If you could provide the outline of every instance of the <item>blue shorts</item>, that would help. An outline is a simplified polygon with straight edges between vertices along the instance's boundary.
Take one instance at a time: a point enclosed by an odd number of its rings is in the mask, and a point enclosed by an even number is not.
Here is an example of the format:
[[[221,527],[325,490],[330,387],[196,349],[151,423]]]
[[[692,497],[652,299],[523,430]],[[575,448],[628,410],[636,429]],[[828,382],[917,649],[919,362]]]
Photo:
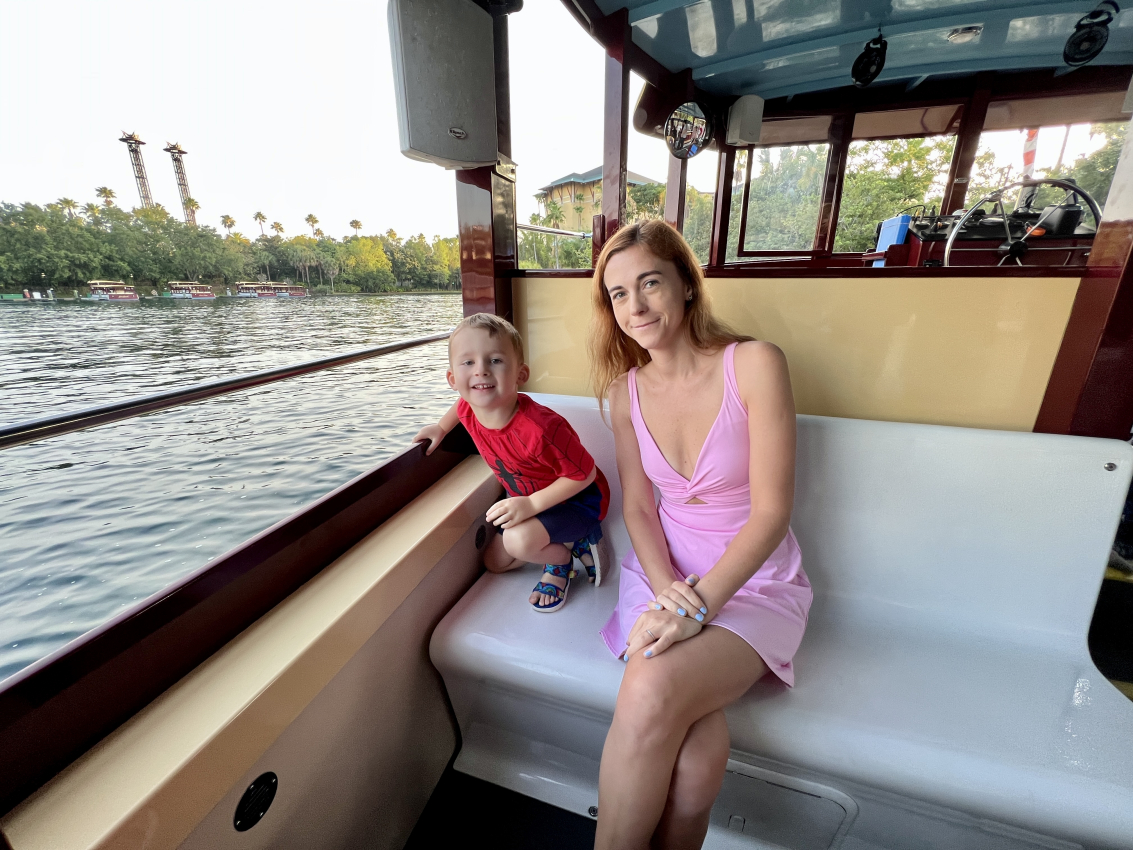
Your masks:
[[[600,514],[602,495],[597,483],[591,483],[588,487],[573,497],[536,515],[535,519],[539,520],[547,531],[551,542],[572,545],[581,539],[590,539],[592,543],[601,539]],[[504,528],[497,526],[497,531],[503,534]]]

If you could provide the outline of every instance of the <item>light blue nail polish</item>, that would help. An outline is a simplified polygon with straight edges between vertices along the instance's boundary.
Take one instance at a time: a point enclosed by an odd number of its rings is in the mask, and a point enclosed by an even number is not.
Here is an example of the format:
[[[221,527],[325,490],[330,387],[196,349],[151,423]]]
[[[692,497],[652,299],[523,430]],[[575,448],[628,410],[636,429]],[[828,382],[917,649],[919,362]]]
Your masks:
[[[704,618],[704,615],[700,613],[695,614],[695,619],[699,622],[703,622]]]
[[[659,604],[654,604],[653,607],[657,610],[661,610],[662,606]]]
[[[701,613],[706,614],[707,614],[707,608],[702,606],[700,609]]]
[[[686,616],[687,614],[686,610],[682,608],[678,608],[678,614],[681,616]]]
[[[650,650],[646,650],[643,654],[647,657],[651,657],[652,655],[652,651]]]

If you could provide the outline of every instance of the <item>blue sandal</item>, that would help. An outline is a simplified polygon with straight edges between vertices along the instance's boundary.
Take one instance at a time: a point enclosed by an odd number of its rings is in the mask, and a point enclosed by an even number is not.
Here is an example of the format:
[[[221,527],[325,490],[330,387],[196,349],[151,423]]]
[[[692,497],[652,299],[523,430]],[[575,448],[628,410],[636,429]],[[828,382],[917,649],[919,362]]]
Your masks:
[[[578,541],[574,546],[571,553],[573,558],[577,558],[586,570],[589,582],[600,586],[609,556],[604,545],[604,538],[599,530],[596,534]],[[589,556],[592,564],[586,564],[583,560],[583,556]],[[596,535],[597,539],[593,539]]]
[[[536,612],[545,613],[557,611],[564,605],[571,578],[575,576],[575,571],[571,568],[571,564],[561,565],[553,565],[549,564],[545,566],[544,573],[550,573],[556,577],[567,579],[566,585],[561,588],[555,585],[541,581],[534,587],[533,592],[554,597],[554,601],[550,604],[544,605],[538,602],[532,603],[532,607]]]

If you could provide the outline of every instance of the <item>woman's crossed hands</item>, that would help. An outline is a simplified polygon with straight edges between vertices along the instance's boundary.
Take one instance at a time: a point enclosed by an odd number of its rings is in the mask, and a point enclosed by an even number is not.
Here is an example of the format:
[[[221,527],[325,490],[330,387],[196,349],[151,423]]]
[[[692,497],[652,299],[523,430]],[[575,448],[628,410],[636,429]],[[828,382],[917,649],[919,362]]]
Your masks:
[[[691,575],[683,581],[676,581],[662,592],[646,611],[640,615],[630,632],[624,657],[625,661],[637,651],[643,650],[646,658],[658,655],[674,643],[690,638],[702,631],[707,607],[692,588],[698,582],[698,576]]]

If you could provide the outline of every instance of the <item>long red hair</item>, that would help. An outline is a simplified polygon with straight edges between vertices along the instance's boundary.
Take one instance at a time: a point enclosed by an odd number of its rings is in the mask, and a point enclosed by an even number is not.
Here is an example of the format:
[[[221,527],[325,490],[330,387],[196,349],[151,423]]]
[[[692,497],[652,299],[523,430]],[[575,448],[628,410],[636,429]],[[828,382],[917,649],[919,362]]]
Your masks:
[[[604,246],[595,267],[592,296],[593,306],[590,339],[591,383],[601,408],[613,381],[634,366],[641,367],[651,361],[650,354],[620,329],[615,318],[612,303],[604,281],[605,268],[613,255],[640,244],[657,258],[674,263],[681,278],[691,289],[691,298],[687,301],[683,321],[693,347],[702,350],[714,350],[734,342],[749,341],[752,337],[738,333],[716,318],[712,312],[699,261],[682,235],[664,221],[649,220],[621,228]]]

